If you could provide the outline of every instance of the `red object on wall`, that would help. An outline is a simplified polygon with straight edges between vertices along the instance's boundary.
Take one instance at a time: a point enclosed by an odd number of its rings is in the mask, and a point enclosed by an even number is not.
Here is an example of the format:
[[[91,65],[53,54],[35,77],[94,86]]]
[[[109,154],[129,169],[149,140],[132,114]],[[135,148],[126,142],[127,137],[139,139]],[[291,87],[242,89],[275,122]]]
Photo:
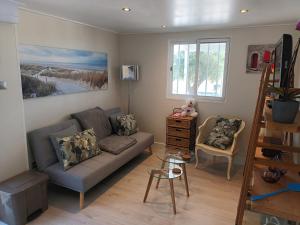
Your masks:
[[[264,51],[263,60],[263,62],[268,63],[270,62],[271,56],[271,52],[269,51]]]
[[[272,63],[271,67],[273,74],[275,69],[275,64],[273,63]]]
[[[253,53],[251,57],[251,68],[256,69],[257,69],[258,63],[258,54],[257,53]]]
[[[296,26],[296,30],[300,31],[300,21],[299,21]]]

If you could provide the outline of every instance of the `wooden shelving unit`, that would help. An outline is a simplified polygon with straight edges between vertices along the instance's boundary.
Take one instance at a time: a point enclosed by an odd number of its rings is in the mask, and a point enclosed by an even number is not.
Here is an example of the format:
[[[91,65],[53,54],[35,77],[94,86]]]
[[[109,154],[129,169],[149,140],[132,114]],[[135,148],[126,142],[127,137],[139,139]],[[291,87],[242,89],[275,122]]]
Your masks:
[[[293,133],[300,133],[300,112],[293,124],[285,124],[272,121],[272,110],[266,106],[267,92],[267,87],[270,82],[271,67],[268,65],[263,72],[260,86],[259,93],[248,146],[246,162],[244,170],[244,178],[239,203],[236,220],[236,225],[242,225],[243,221],[244,211],[249,210],[255,212],[279,217],[287,220],[300,222],[300,192],[287,192],[271,197],[262,200],[252,201],[248,197],[252,195],[258,195],[272,192],[286,187],[288,183],[300,183],[300,165],[294,163],[294,153],[300,154],[300,147],[293,146]],[[264,170],[270,166],[288,170],[287,174],[281,177],[280,181],[274,184],[271,184],[264,181],[261,176]],[[263,156],[261,149],[264,148],[283,151],[281,160],[273,160],[267,157]],[[276,133],[277,137],[262,135],[261,129],[265,129],[268,133]]]
[[[299,111],[298,113],[294,122],[295,123],[289,124],[280,123],[272,121],[272,111],[270,108],[266,107],[264,107],[264,108],[265,128],[267,129],[280,131],[285,132],[297,133],[300,132],[300,115]],[[300,148],[299,149],[300,151]]]
[[[300,200],[299,193],[295,192],[287,192],[266,199],[253,202],[254,201],[247,200],[247,209],[255,212],[272,215],[289,220],[294,221],[299,221],[300,206],[299,201]],[[253,171],[253,175],[254,185],[252,186],[251,193],[255,195],[265,193],[269,193],[280,189],[285,188],[288,183],[300,182],[300,179],[297,173],[288,172],[287,174],[280,179],[280,181],[274,184],[270,184],[263,181],[261,177],[261,172],[265,167],[255,166]]]

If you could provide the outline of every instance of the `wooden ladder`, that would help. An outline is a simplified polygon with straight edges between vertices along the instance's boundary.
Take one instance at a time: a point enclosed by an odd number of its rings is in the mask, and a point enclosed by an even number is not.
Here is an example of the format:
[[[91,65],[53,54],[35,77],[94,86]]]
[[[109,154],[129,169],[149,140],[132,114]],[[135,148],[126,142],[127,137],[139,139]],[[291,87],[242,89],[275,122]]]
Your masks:
[[[290,132],[285,134],[290,134],[294,132],[300,132],[300,123],[297,118],[295,124],[284,124],[272,122],[270,116],[266,116],[266,110],[271,110],[265,107],[268,88],[268,84],[272,81],[270,80],[271,70],[271,65],[269,64],[264,69],[262,73],[255,113],[254,116],[251,131],[244,170],[244,177],[239,202],[235,225],[242,225],[243,221],[244,213],[246,209],[252,210],[247,207],[250,200],[248,198],[252,191],[256,166],[262,165],[265,166],[270,166],[289,169],[289,170],[298,171],[294,182],[300,182],[300,178],[297,174],[300,170],[300,165],[294,164],[291,162],[274,161],[265,157],[261,153],[261,148],[265,148],[284,151],[291,153],[296,152],[300,153],[300,148],[291,146],[292,135],[290,135],[290,142],[285,142],[285,144],[279,144],[269,143],[265,141],[261,141],[260,133],[262,128],[284,132]],[[277,205],[284,207],[284,203],[278,202],[280,203],[275,202],[271,207],[266,206],[269,202],[264,205],[262,200],[257,207],[252,211],[281,217],[287,219],[296,221],[300,220],[300,203],[298,206],[289,206],[287,210],[291,210],[291,212],[285,212],[285,209],[276,209]],[[283,184],[271,185],[264,182],[260,176],[258,176],[256,185],[264,186],[257,188],[261,191],[270,191],[269,189],[274,187],[274,190],[280,189]],[[300,202],[300,193],[296,193],[293,197],[290,193],[286,196],[290,198],[297,198]],[[289,204],[288,198],[285,204]],[[297,217],[297,210],[298,210],[299,214]],[[257,193],[261,195],[265,193]],[[272,202],[272,199],[267,200]],[[280,202],[282,199],[280,195]],[[261,155],[259,156],[259,151]],[[291,207],[296,207],[295,209]]]

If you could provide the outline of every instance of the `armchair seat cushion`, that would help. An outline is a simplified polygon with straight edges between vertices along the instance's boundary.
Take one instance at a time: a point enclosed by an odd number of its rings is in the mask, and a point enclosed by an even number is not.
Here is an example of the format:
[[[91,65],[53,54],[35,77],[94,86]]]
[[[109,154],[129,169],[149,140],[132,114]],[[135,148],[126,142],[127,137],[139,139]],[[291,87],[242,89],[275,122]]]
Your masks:
[[[201,143],[202,144],[196,144],[196,148],[201,150],[207,153],[213,153],[213,152],[217,154],[226,155],[232,155],[231,148],[231,146],[227,147],[226,149],[222,149],[218,148],[205,144]]]
[[[240,125],[242,121],[238,119],[231,119],[220,117],[218,117],[216,121],[216,125],[215,126],[209,134],[207,138],[204,143],[211,146],[224,150],[232,144],[234,135],[239,129]]]

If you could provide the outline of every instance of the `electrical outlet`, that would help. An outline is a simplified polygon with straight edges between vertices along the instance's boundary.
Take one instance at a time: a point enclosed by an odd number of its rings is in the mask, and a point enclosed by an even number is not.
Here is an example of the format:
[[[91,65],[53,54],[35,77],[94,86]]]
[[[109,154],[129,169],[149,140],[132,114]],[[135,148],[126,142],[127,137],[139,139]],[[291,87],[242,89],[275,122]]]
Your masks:
[[[0,81],[0,90],[3,89],[1,90],[6,89],[7,89],[7,82],[5,81]]]

